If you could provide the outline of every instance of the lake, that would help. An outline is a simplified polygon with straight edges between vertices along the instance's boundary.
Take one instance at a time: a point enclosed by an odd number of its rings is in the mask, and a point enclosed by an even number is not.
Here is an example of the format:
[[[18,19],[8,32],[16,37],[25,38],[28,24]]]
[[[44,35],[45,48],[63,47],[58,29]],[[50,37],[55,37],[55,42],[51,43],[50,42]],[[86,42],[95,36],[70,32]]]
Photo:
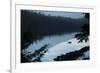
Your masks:
[[[74,37],[76,33],[71,33],[69,34],[65,34],[61,35],[57,36],[59,35],[53,36],[47,36],[42,39],[37,41],[38,42],[35,42],[28,47],[25,51],[27,56],[29,57],[30,56],[32,61],[35,62],[36,61],[37,63],[39,59],[40,62],[40,60],[44,62],[44,61],[48,61],[46,62],[51,61],[55,61],[52,59],[56,58],[56,57],[70,52],[77,51],[86,46],[89,46],[89,41],[87,42],[83,41],[85,42],[79,43],[78,44],[78,40]],[[84,54],[87,56],[85,57],[89,57],[89,52],[88,52]],[[84,59],[85,56],[81,56],[83,57],[79,57],[78,59]]]

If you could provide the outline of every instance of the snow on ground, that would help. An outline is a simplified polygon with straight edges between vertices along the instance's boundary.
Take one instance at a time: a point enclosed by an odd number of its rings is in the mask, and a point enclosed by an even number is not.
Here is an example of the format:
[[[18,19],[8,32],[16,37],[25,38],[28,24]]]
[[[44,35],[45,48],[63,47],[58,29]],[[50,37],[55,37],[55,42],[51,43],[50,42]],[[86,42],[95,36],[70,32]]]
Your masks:
[[[45,54],[41,59],[43,61],[55,61],[52,59],[56,58],[56,57],[61,55],[64,54],[77,50],[79,50],[84,47],[87,46],[89,46],[89,42],[84,42],[86,41],[78,43],[78,40],[74,38],[74,39],[69,40],[65,42],[60,42],[62,43],[57,44],[54,46],[48,49],[48,50]]]

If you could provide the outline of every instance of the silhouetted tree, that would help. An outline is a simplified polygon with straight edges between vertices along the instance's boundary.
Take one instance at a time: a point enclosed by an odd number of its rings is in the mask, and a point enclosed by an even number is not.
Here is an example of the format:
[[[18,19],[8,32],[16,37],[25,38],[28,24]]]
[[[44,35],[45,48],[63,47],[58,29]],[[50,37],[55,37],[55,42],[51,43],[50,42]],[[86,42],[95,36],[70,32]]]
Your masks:
[[[85,46],[87,47],[83,47],[82,49],[75,51],[67,53],[63,55],[59,56],[53,60],[57,61],[65,61],[72,60],[76,60],[84,54],[84,52],[88,51],[89,50],[89,46]],[[89,60],[89,56],[88,58],[83,58],[83,60],[87,60],[85,59]]]
[[[85,18],[89,19],[90,18],[90,14],[89,13],[85,13]]]
[[[25,54],[21,53],[21,63],[24,63],[32,61],[27,57],[26,56]]]
[[[84,39],[86,43],[89,39],[89,24],[85,24],[81,27],[81,31],[77,34],[74,36],[80,41],[78,42],[82,42]]]
[[[45,44],[45,45],[40,48],[40,49],[34,51],[36,52],[33,53],[28,55],[27,58],[31,60],[33,62],[41,62],[41,57],[48,51],[47,46],[48,48],[49,44]],[[31,59],[34,58],[34,60]]]
[[[86,43],[89,39],[89,31],[90,33],[89,24],[89,17],[90,17],[88,12],[87,14],[86,12],[85,17],[88,21],[88,23],[83,25],[82,27],[81,25],[81,29],[79,33],[75,35],[75,39],[76,38],[80,41],[78,42],[82,42],[84,39]]]

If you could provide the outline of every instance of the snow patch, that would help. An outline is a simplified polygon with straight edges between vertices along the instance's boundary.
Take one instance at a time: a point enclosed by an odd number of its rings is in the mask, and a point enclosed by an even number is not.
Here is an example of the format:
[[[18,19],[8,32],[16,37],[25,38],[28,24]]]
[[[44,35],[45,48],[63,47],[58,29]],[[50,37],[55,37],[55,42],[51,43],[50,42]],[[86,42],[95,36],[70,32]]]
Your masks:
[[[64,54],[74,51],[79,50],[84,47],[87,46],[89,46],[89,41],[87,42],[84,41],[80,43],[78,41],[75,37],[74,39],[69,40],[65,42],[60,42],[62,43],[57,44],[54,46],[48,49],[48,50],[45,54],[41,59],[43,61],[55,61],[52,59],[56,58],[56,57],[61,55]],[[69,42],[71,43],[68,43]]]

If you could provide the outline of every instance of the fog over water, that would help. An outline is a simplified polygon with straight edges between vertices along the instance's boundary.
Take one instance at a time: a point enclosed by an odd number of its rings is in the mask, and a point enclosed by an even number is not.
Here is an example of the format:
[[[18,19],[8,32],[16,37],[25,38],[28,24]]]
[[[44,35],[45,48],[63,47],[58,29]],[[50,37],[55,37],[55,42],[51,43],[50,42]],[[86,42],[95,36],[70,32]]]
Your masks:
[[[76,18],[83,18],[84,16],[85,15],[81,12],[70,12],[64,11],[66,12],[58,11],[60,12],[56,11],[46,11],[40,10],[42,11],[32,11],[35,12],[39,13],[49,16],[58,16],[63,17]]]

